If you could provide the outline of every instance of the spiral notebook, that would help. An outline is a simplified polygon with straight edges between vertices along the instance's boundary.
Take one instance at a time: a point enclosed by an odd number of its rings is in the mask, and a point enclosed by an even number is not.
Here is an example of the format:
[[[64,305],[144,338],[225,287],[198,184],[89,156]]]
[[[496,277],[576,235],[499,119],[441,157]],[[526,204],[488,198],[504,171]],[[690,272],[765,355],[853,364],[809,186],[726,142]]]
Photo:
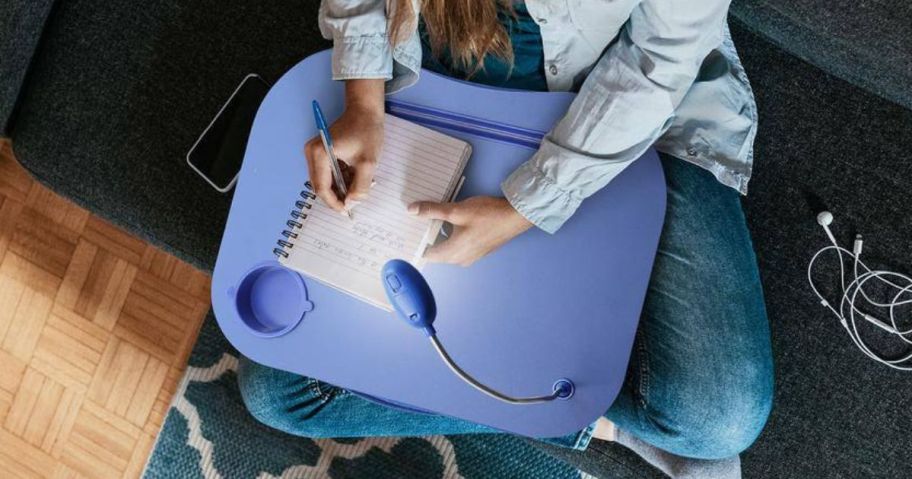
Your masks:
[[[424,251],[437,238],[442,222],[418,218],[407,213],[407,204],[416,201],[450,201],[457,192],[465,165],[471,153],[471,147],[467,142],[390,115],[386,115],[384,145],[375,174],[375,183],[367,199],[353,209],[351,219],[334,211],[317,199],[309,182],[298,198],[274,251],[282,264],[375,306],[388,310],[392,309],[386,297],[380,277],[380,269],[389,259],[403,259],[420,268]]]

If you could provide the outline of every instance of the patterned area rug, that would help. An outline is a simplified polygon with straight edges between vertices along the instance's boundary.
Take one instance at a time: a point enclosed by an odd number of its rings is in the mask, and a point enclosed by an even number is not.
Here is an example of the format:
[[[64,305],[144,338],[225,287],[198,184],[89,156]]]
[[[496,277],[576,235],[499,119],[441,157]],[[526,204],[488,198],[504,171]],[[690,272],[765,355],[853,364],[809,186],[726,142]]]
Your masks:
[[[509,435],[466,435],[411,438],[384,438],[332,440],[313,440],[291,436],[261,425],[248,414],[242,402],[236,379],[238,355],[223,336],[210,312],[201,331],[187,370],[171,406],[144,474],[144,478],[331,478],[335,479],[362,478],[378,479],[387,478],[574,478],[585,479],[589,476],[529,445],[525,440]]]

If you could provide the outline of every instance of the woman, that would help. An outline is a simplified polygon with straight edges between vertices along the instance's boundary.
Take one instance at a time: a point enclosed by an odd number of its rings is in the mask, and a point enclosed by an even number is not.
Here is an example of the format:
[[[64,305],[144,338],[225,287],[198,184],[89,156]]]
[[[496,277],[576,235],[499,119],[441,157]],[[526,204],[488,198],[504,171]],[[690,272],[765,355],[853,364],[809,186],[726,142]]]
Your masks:
[[[653,144],[661,151],[668,189],[667,216],[624,389],[603,418],[578,434],[549,441],[584,449],[593,435],[613,438],[656,460],[648,445],[678,456],[703,459],[731,458],[751,444],[762,428],[771,407],[772,369],[768,327],[756,262],[739,200],[750,178],[756,111],[750,89],[726,29],[727,0],[618,0],[613,2],[456,0],[362,0],[323,0],[320,18],[321,31],[333,41],[333,78],[345,81],[346,110],[331,128],[337,153],[347,161],[352,178],[347,198],[334,194],[328,160],[317,138],[305,147],[311,178],[321,200],[340,211],[354,207],[368,193],[383,138],[383,96],[415,83],[421,66],[453,76],[509,88],[580,91],[566,114],[544,139],[538,151],[502,183],[503,197],[476,197],[449,204],[421,202],[408,206],[411,214],[453,222],[454,234],[425,254],[430,261],[468,265],[534,226],[554,234],[589,195],[603,187]],[[244,361],[240,373],[243,395],[251,412],[263,422],[291,433],[312,437],[412,435],[490,432],[487,428],[456,419],[398,411],[370,403],[333,386]]]

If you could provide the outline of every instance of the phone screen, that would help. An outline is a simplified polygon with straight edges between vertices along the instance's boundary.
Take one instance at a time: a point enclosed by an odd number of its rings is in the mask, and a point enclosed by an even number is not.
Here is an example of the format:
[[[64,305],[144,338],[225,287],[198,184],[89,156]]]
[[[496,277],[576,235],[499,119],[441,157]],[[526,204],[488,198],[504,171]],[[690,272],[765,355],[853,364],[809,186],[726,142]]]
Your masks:
[[[241,166],[252,124],[259,106],[269,89],[269,85],[257,75],[249,75],[239,86],[187,155],[187,160],[194,169],[205,178],[219,191],[227,191],[233,185]]]

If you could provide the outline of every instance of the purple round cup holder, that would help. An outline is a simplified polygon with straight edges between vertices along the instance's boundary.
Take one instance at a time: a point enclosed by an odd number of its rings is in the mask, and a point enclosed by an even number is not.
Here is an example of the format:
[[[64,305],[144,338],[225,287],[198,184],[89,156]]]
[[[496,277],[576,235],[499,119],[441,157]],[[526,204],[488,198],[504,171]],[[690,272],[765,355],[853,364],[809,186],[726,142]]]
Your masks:
[[[252,334],[262,337],[276,337],[286,334],[299,324],[307,312],[313,310],[314,304],[308,299],[306,286],[301,275],[294,271],[275,263],[271,263],[254,267],[244,276],[236,288],[232,288],[228,293],[233,296],[238,316]]]

